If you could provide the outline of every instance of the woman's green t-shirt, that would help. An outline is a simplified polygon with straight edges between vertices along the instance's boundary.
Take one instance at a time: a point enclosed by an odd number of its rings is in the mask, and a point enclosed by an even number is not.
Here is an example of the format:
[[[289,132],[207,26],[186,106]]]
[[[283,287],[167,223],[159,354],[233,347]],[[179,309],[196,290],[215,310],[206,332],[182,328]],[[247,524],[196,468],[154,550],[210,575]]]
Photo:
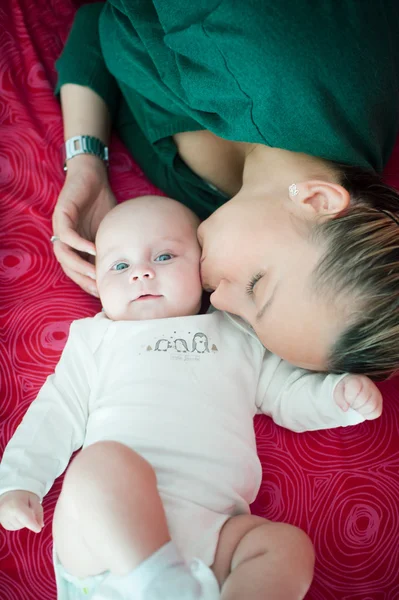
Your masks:
[[[226,199],[189,169],[178,156],[172,135],[179,132],[206,129],[225,139],[258,143],[381,171],[389,158],[398,132],[399,95],[399,5],[397,0],[326,0],[315,2],[302,0],[278,2],[274,0],[199,0],[190,4],[179,0],[114,0],[84,6],[79,10],[62,56],[57,62],[58,88],[67,82],[85,85],[97,92],[108,104],[122,139],[151,180],[168,194],[190,206],[204,218]]]

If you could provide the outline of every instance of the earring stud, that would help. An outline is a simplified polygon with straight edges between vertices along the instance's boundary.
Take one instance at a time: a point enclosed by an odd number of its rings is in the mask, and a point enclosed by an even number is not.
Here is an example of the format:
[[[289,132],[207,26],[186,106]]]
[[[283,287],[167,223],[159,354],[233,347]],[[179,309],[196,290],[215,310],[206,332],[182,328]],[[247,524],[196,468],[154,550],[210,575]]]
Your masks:
[[[299,191],[296,184],[294,183],[290,185],[288,189],[289,189],[289,195],[294,197],[298,195],[299,193]]]

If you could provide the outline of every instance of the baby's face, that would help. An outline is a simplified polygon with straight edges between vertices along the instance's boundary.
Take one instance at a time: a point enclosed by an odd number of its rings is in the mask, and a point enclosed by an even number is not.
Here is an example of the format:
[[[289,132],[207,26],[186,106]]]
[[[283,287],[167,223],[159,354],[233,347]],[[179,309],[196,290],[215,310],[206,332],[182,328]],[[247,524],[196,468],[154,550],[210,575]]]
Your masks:
[[[116,320],[145,320],[197,314],[200,307],[202,291],[199,267],[201,253],[196,234],[197,220],[183,205],[169,199],[150,196],[127,201],[113,209],[105,218],[101,224],[96,238],[96,262],[97,284],[104,311],[109,319]]]

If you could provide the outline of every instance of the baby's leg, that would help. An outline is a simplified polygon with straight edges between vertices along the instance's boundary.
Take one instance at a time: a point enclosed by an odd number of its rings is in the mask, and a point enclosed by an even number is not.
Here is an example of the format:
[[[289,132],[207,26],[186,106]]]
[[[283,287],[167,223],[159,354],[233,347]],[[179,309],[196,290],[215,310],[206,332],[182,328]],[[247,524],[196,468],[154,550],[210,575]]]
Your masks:
[[[165,514],[157,489],[155,472],[147,461],[124,445],[114,442],[100,442],[86,448],[73,461],[66,474],[62,490],[55,510],[53,526],[54,542],[58,557],[64,568],[72,575],[83,578],[108,571],[116,575],[126,575],[170,540]]]
[[[221,600],[295,600],[301,600],[305,595],[312,581],[314,562],[314,552],[310,540],[302,530],[288,524],[274,523],[253,515],[239,515],[228,520],[222,529],[212,569],[222,589]]]

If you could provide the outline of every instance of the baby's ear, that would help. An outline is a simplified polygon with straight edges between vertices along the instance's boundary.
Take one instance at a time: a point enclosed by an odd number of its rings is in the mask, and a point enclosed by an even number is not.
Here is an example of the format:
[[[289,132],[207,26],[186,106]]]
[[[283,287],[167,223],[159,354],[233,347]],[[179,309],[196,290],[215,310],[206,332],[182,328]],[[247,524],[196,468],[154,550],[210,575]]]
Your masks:
[[[321,180],[310,180],[296,184],[296,193],[290,195],[292,201],[311,218],[315,216],[332,216],[337,215],[347,208],[350,202],[350,196],[348,191],[341,185],[327,181]]]

